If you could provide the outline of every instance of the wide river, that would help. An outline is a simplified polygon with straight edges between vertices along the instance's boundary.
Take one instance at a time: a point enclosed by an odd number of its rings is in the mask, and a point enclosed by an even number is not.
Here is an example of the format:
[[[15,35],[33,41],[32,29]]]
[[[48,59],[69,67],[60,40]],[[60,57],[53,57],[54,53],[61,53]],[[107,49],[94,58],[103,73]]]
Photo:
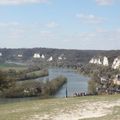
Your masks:
[[[45,82],[47,79],[51,80],[61,75],[66,77],[67,79],[67,83],[63,85],[61,89],[56,93],[55,97],[59,98],[60,97],[65,97],[66,95],[66,90],[67,88],[68,96],[73,96],[74,93],[87,92],[88,88],[88,83],[89,77],[84,76],[78,73],[71,69],[61,68],[49,68],[49,76],[36,79],[38,81],[44,80]],[[37,98],[17,98],[11,99],[5,98],[7,99],[1,99],[0,97],[0,103],[4,103],[15,102],[28,100],[35,99]]]
[[[67,79],[67,84],[63,85],[63,87],[59,90],[55,96],[56,97],[65,97],[66,93],[66,90],[67,88],[68,96],[74,96],[72,95],[76,92],[78,93],[83,92],[87,92],[88,88],[88,82],[89,78],[78,73],[71,69],[57,68],[50,68],[49,71],[49,75],[48,77],[44,77],[44,81],[45,80],[48,79],[50,80],[56,78],[56,77],[61,75],[66,77]],[[43,78],[41,78],[37,80],[43,79]]]

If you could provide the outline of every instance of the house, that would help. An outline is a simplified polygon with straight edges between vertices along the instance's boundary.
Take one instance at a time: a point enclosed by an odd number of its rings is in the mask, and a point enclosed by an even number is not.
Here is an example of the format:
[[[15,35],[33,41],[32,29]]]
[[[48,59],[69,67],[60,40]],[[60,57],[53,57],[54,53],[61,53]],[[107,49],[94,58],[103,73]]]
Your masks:
[[[115,75],[117,76],[113,79],[113,83],[116,85],[120,85],[120,75]]]
[[[100,80],[102,84],[106,83],[108,80],[109,79],[105,77],[101,77]]]

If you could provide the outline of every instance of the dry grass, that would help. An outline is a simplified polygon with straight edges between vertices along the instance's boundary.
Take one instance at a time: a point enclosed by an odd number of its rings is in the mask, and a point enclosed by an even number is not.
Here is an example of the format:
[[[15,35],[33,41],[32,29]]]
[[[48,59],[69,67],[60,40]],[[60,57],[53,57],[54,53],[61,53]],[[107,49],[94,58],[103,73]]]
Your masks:
[[[120,95],[113,95],[109,96],[96,96],[73,98],[52,99],[40,100],[33,100],[29,101],[12,103],[6,104],[1,104],[0,107],[0,120],[120,120]]]

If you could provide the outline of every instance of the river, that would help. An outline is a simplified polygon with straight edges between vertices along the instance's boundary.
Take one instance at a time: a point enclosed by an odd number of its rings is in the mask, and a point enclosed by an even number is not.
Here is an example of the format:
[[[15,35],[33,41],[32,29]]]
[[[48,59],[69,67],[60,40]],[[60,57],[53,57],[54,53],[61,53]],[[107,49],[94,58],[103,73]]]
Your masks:
[[[88,83],[89,77],[87,77],[78,73],[71,69],[61,68],[49,68],[49,76],[36,79],[37,81],[41,81],[41,80],[45,81],[49,79],[50,80],[51,80],[61,75],[66,77],[67,79],[67,83],[63,85],[61,89],[58,91],[54,97],[60,98],[61,97],[65,97],[66,95],[66,88],[67,90],[68,96],[73,96],[74,93],[87,92],[88,88]],[[21,101],[36,99],[39,99],[37,98],[16,98],[12,99],[4,98],[6,99],[0,98],[0,103],[18,102]]]
[[[59,68],[50,68],[49,71],[49,76],[47,77],[41,78],[36,80],[42,80],[42,79],[46,80],[48,79],[50,80],[56,78],[56,77],[61,75],[66,77],[67,79],[67,84],[63,85],[63,87],[56,93],[55,97],[65,97],[66,95],[66,90],[67,88],[68,96],[74,96],[72,95],[76,92],[78,93],[83,92],[87,92],[88,88],[88,82],[89,78],[78,73],[71,69]]]

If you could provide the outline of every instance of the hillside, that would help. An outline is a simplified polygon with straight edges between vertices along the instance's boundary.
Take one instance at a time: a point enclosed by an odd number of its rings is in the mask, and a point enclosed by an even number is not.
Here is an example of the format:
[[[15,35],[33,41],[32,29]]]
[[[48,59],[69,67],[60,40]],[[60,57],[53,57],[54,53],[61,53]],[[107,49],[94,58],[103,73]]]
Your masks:
[[[44,48],[31,48],[27,49],[29,48],[24,49],[26,48],[16,49],[8,49],[4,48],[3,50],[1,47],[0,52],[0,62],[11,61],[18,61],[25,62],[29,60],[29,61],[34,59],[33,58],[33,57],[35,53],[37,53],[42,56],[43,55],[45,56],[44,60],[48,61],[50,57],[52,57],[51,61],[52,59],[55,63],[57,61],[59,57],[64,58],[66,58],[61,60],[64,60],[64,63],[69,64],[73,63],[72,64],[74,65],[79,64],[77,65],[81,64],[88,63],[91,58],[95,56],[107,56],[110,62],[112,63],[115,57],[119,56],[120,54],[120,50],[113,50],[109,51],[101,50],[77,50],[61,49]]]
[[[111,95],[109,96],[101,96],[81,97],[69,98],[53,99],[39,100],[35,100],[20,102],[4,104],[0,104],[0,120],[120,120],[120,95]]]

